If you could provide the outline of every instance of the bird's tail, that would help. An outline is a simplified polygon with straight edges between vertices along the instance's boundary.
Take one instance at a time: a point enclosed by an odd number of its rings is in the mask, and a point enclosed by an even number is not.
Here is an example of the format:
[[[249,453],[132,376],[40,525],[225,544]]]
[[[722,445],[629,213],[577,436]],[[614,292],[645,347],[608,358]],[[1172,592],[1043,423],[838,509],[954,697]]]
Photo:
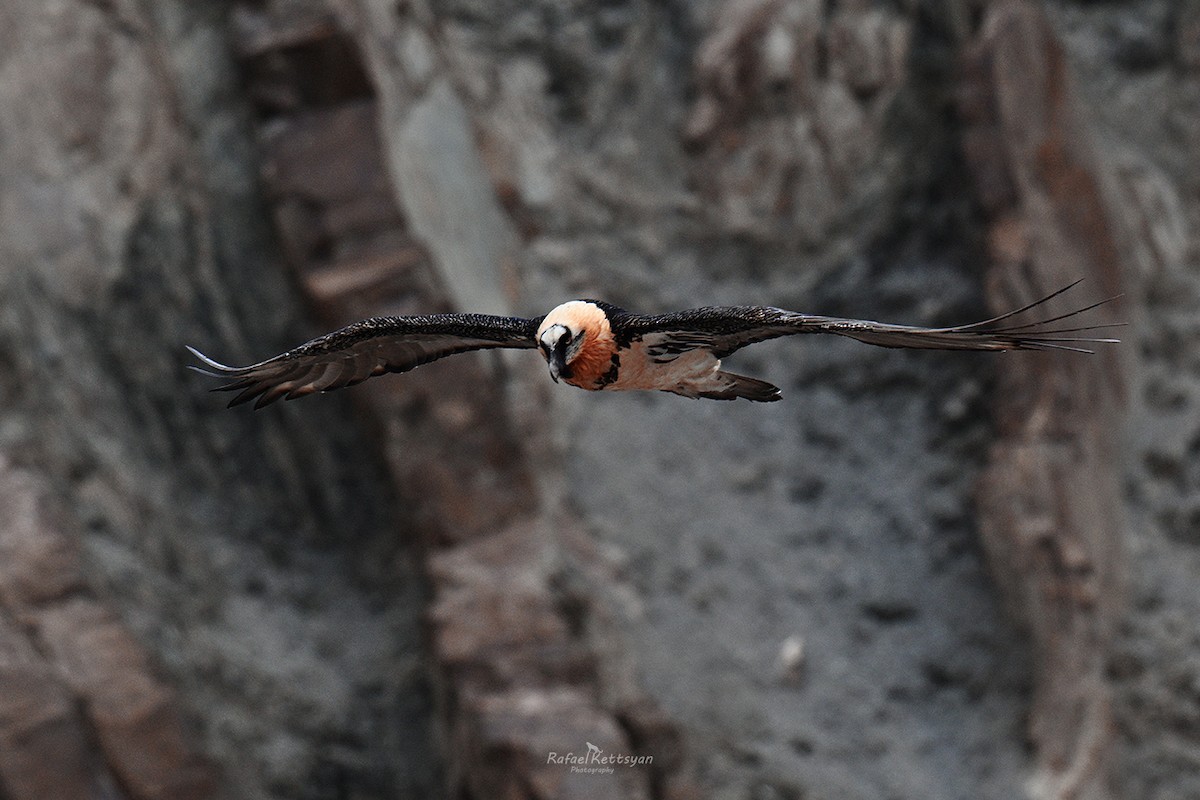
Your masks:
[[[710,399],[723,400],[733,400],[741,397],[754,402],[774,402],[781,399],[781,391],[777,386],[762,380],[727,372],[721,371],[714,376],[720,381],[720,387],[700,392],[698,396]]]

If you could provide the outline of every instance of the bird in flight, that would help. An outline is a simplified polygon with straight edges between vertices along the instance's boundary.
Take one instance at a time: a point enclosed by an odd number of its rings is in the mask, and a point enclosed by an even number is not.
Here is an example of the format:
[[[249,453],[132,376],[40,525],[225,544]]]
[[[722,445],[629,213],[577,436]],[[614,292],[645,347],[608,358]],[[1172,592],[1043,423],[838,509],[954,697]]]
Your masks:
[[[721,359],[750,344],[784,336],[819,333],[840,335],[882,347],[980,351],[1051,350],[1092,353],[1085,345],[1115,343],[1120,340],[1082,335],[1119,324],[1078,325],[1062,322],[1117,298],[1023,324],[1015,319],[1077,285],[1078,281],[1044,298],[991,319],[955,327],[931,328],[805,314],[764,306],[706,307],[659,315],[639,315],[598,300],[574,300],[558,306],[544,316],[532,319],[476,314],[446,314],[369,318],[315,339],[273,358],[245,367],[227,367],[188,346],[188,350],[207,367],[191,366],[200,373],[229,380],[213,391],[235,391],[230,407],[253,400],[257,409],[276,401],[354,385],[376,375],[409,371],[422,364],[459,353],[493,348],[538,349],[548,365],[551,378],[587,390],[658,390],[692,398],[770,402],[780,400],[780,389],[765,381],[721,370]]]

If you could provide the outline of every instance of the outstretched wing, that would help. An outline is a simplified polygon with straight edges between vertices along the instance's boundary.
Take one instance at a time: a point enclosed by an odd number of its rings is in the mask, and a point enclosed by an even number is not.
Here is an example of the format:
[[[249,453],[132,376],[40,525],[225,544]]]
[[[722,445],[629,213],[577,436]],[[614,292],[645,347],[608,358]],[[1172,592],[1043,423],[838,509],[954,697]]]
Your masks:
[[[214,361],[193,348],[187,349],[209,368],[191,366],[193,370],[212,376],[232,379],[215,391],[239,391],[229,403],[231,407],[256,398],[255,409],[260,408],[281,398],[290,399],[321,391],[327,391],[356,384],[370,377],[391,372],[405,372],[425,363],[457,353],[490,348],[534,348],[538,320],[475,314],[440,314],[427,316],[383,317],[363,320],[309,342],[268,360],[245,367],[230,367]]]
[[[629,341],[644,341],[651,358],[666,362],[688,350],[705,348],[722,358],[749,344],[783,336],[816,333],[837,334],[884,347],[956,350],[1062,350],[1091,353],[1086,345],[1116,343],[1120,340],[1080,335],[1107,328],[1118,327],[1124,323],[1077,325],[1065,321],[1116,299],[1112,298],[1064,313],[1028,322],[1018,322],[1018,317],[1041,306],[1079,283],[1072,284],[1026,306],[988,320],[954,327],[930,328],[803,314],[770,307],[711,307],[655,316],[628,315],[620,323],[621,334]]]

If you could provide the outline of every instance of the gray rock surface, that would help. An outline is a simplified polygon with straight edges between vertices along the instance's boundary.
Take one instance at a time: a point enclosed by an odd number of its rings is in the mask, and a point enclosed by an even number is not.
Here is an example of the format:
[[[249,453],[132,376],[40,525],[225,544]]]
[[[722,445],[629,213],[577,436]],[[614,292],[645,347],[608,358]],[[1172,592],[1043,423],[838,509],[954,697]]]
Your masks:
[[[242,364],[316,334],[310,314],[373,306],[344,287],[359,280],[398,310],[435,298],[535,315],[570,297],[596,296],[645,312],[705,304],[768,303],[804,311],[934,325],[985,316],[981,279],[997,242],[981,211],[1010,186],[971,181],[957,109],[967,4],[742,0],[652,3],[318,0],[263,3],[16,2],[0,3],[0,459],[45,481],[81,549],[85,588],[120,614],[112,638],[145,648],[227,798],[438,797],[447,783],[480,800],[495,778],[539,796],[1000,800],[1033,796],[1028,720],[1039,655],[1006,612],[979,545],[973,496],[995,433],[988,421],[995,357],[897,352],[817,337],[763,343],[729,363],[784,388],[775,405],[689,401],[666,395],[592,395],[548,383],[537,361],[466,361],[251,415],[226,412],[182,367],[185,341]],[[1108,664],[1115,732],[1112,797],[1172,800],[1200,796],[1200,590],[1200,469],[1197,230],[1200,213],[1200,8],[1196,2],[1090,3],[1049,0],[1101,158],[1131,291],[1125,477],[1129,595]],[[392,168],[361,177],[364,193],[314,198],[286,180],[332,147],[318,136],[371,119],[380,100],[378,137],[346,136],[389,155]],[[53,694],[76,760],[96,735],[53,678],[54,659],[79,644],[63,623],[57,649],[37,653],[0,596],[0,680],[33,663]],[[303,54],[314,30],[353,51],[347,93],[359,101],[333,110],[277,78],[279,53]],[[609,751],[634,744],[660,754],[662,768],[598,786],[543,765],[538,748],[580,748],[588,735]],[[0,794],[21,800],[31,756],[0,756]],[[431,556],[413,543],[436,511],[448,545]],[[446,167],[469,160],[463,200],[447,210]],[[451,701],[435,709],[425,675],[434,665]],[[150,789],[103,778],[114,797],[151,797]],[[438,738],[464,708],[470,742]],[[471,391],[461,379],[505,381],[505,395]],[[365,258],[368,227],[398,229]],[[284,265],[308,258],[329,269],[291,275]],[[376,163],[348,152],[333,172]],[[267,7],[297,27],[259,25]],[[280,108],[305,118],[276,125]]]
[[[305,338],[297,297],[279,266],[256,190],[255,152],[227,43],[226,14],[219,3],[112,4],[15,2],[0,8],[0,94],[7,110],[0,122],[0,361],[4,366],[0,448],[16,465],[45,475],[80,541],[89,587],[119,609],[125,624],[152,653],[155,669],[177,687],[204,751],[220,765],[222,790],[232,797],[326,798],[344,790],[381,798],[434,785],[439,766],[431,753],[430,710],[418,624],[420,583],[398,544],[397,518],[378,459],[362,458],[367,446],[345,399],[289,409],[272,418],[231,415],[185,367],[184,343],[194,343],[234,361]],[[127,781],[113,796],[152,797]]]
[[[624,583],[625,634],[641,679],[685,728],[701,783],[714,797],[1013,797],[1021,791],[1028,654],[998,605],[973,536],[970,496],[988,434],[982,416],[989,376],[987,359],[891,353],[837,341],[804,340],[764,344],[730,361],[785,388],[783,402],[769,407],[689,402],[666,396],[585,396],[564,388],[553,396],[565,500],[606,545]],[[855,95],[832,70],[826,78],[788,70],[777,106],[750,84],[750,104],[728,110],[728,122],[749,152],[778,143],[778,125],[807,125],[808,116],[846,129],[826,140],[871,173],[873,182],[840,181],[837,149],[798,170],[803,181],[858,188],[820,201],[819,222],[798,205],[794,226],[753,211],[765,186],[724,171],[700,173],[721,144],[696,157],[680,146],[679,132],[693,111],[680,83],[662,77],[690,67],[682,53],[716,27],[713,19],[757,6],[613,9],[537,19],[469,3],[449,22],[477,65],[519,57],[538,47],[563,54],[571,71],[551,77],[559,116],[548,120],[558,149],[549,177],[555,203],[525,207],[536,228],[524,285],[529,308],[545,308],[570,295],[599,295],[642,312],[702,304],[766,302],[816,312],[933,323],[967,319],[983,313],[971,276],[978,259],[953,142],[940,135],[928,102],[946,94],[951,73],[936,29],[912,32],[912,59],[921,77],[900,78],[887,97]],[[822,39],[795,47],[819,47],[844,27],[818,14],[793,31]],[[771,22],[757,20],[731,58],[753,60]],[[845,97],[850,113],[808,107],[813,93]],[[803,662],[794,675],[779,660],[788,640],[802,642]],[[753,156],[783,172],[785,153],[766,149]],[[875,8],[865,13],[908,30],[912,23]],[[747,229],[733,207],[764,223]]]

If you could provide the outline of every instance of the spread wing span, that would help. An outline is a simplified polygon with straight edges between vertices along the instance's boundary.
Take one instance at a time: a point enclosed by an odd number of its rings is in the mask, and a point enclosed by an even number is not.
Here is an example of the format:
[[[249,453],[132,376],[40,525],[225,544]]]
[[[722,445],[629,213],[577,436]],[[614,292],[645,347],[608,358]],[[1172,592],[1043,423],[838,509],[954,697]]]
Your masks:
[[[357,384],[372,376],[409,371],[418,366],[453,354],[489,348],[534,348],[536,331],[540,320],[475,314],[440,314],[423,316],[370,318],[308,342],[273,358],[245,367],[231,367],[212,360],[192,347],[187,349],[208,368],[192,366],[193,370],[214,377],[228,378],[229,382],[214,391],[237,391],[229,407],[254,400],[257,409],[283,398],[289,399]]]
[[[1029,315],[1042,318],[1026,322],[1019,321],[1021,315],[1031,312],[1077,285],[1077,281],[1060,290],[1020,308],[987,320],[953,327],[931,328],[804,314],[771,307],[709,307],[662,315],[629,315],[623,327],[629,340],[643,340],[652,359],[666,361],[688,350],[705,348],[722,358],[750,344],[783,336],[817,333],[841,335],[874,345],[896,348],[999,351],[1008,350],[1058,350],[1092,353],[1087,345],[1117,343],[1117,339],[1092,337],[1087,333],[1120,326],[1125,323],[1081,325],[1066,321],[1118,298],[1113,297],[1082,308],[1048,316],[1048,312]]]

